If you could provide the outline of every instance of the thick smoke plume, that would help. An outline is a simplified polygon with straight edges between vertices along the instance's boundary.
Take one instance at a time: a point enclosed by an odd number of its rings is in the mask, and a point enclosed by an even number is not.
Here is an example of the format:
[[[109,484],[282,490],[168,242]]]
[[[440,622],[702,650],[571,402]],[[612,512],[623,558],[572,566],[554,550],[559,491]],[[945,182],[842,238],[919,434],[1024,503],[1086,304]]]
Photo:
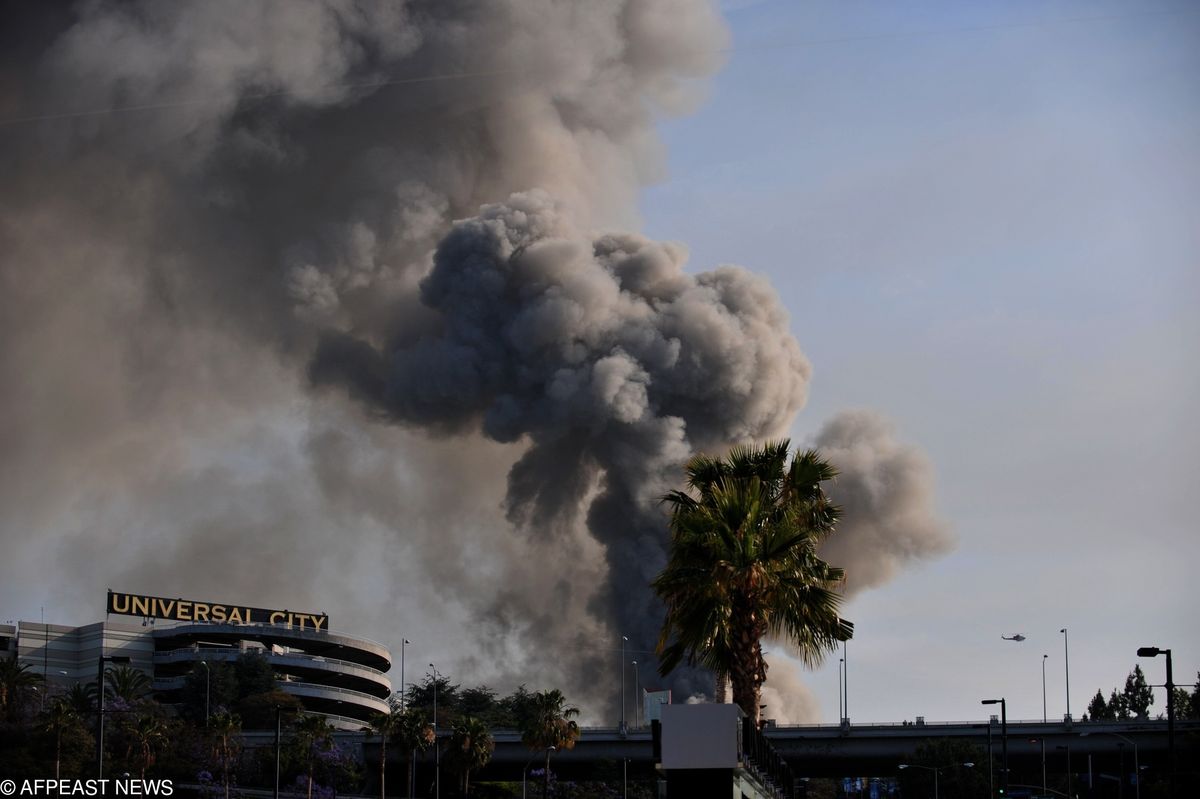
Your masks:
[[[648,584],[666,561],[664,519],[657,502],[680,477],[679,467],[695,451],[782,432],[803,401],[810,367],[787,329],[787,317],[771,287],[744,270],[727,267],[695,276],[685,275],[682,247],[652,242],[633,234],[588,236],[542,193],[520,194],[454,226],[438,247],[431,272],[421,284],[421,300],[440,318],[440,329],[412,343],[379,349],[345,336],[325,340],[311,368],[317,382],[337,382],[392,421],[450,432],[481,429],[492,441],[530,444],[509,474],[506,506],[508,523],[532,533],[536,549],[555,554],[559,539],[583,521],[607,558],[607,583],[582,587],[591,610],[641,641],[652,641],[662,615],[649,596]],[[571,647],[587,645],[573,618],[557,622],[574,634]]]
[[[610,232],[635,225],[637,190],[662,173],[654,120],[694,105],[727,43],[723,25],[706,0],[565,3],[542,0],[358,2],[100,0],[73,5],[11,2],[0,4],[0,505],[0,605],[28,618],[43,604],[48,618],[77,624],[96,620],[104,587],[329,611],[336,626],[394,643],[404,634],[445,672],[500,685],[561,686],[596,719],[612,719],[621,633],[645,650],[659,621],[645,582],[662,564],[665,533],[658,499],[691,453],[785,432],[804,400],[809,369],[772,289],[736,267],[687,274],[683,247]],[[28,574],[55,575],[51,585],[29,585]]]
[[[944,554],[952,550],[955,539],[947,523],[938,514],[935,507],[933,468],[926,455],[915,447],[898,441],[890,424],[874,412],[861,410],[841,412],[822,427],[814,442],[840,472],[829,493],[844,510],[837,532],[822,545],[822,557],[847,571],[846,595],[885,584],[903,567]]]

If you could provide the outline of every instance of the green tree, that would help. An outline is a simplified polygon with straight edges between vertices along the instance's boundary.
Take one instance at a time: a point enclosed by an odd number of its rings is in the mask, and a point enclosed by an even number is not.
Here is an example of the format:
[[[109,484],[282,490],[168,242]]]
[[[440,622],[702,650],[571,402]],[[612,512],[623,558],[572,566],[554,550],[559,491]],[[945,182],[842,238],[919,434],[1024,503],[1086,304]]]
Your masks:
[[[409,707],[400,713],[397,725],[392,735],[395,742],[406,753],[406,796],[411,797],[411,790],[416,752],[422,752],[435,743],[435,731],[420,708]]]
[[[545,751],[545,769],[542,799],[548,796],[550,773],[549,763],[551,750],[572,749],[581,734],[578,725],[573,719],[579,714],[578,708],[567,706],[564,695],[557,689],[535,693],[530,704],[529,713],[521,729],[523,743],[533,751]]]
[[[276,676],[274,670],[265,654],[254,651],[246,651],[241,654],[233,665],[237,687],[237,696],[239,700],[254,695],[270,692],[276,689]]]
[[[448,744],[445,762],[449,769],[460,777],[460,783],[463,796],[469,796],[471,773],[483,768],[490,760],[495,749],[495,743],[488,726],[483,720],[468,716],[462,716],[454,726],[453,733]]]
[[[1127,712],[1137,718],[1143,720],[1149,718],[1149,708],[1154,702],[1152,690],[1147,683],[1139,664],[1134,669],[1127,677],[1122,694]]]
[[[1088,707],[1087,714],[1088,718],[1093,721],[1097,721],[1112,720],[1115,716],[1105,701],[1101,691],[1097,690]]]
[[[1190,718],[1200,720],[1200,670],[1197,673],[1197,679],[1190,696],[1189,703],[1190,710],[1189,714]]]
[[[104,674],[104,688],[106,700],[120,699],[129,704],[134,704],[144,697],[150,692],[152,681],[148,674],[124,664],[107,668]]]
[[[1116,720],[1126,720],[1130,718],[1129,710],[1126,702],[1126,698],[1124,694],[1119,692],[1114,688],[1111,693],[1108,701],[1109,719]]]
[[[239,696],[237,678],[232,664],[215,660],[208,660],[206,666],[196,662],[185,678],[180,697],[180,714],[185,718],[203,723],[207,704],[210,715],[227,711],[234,706]]]
[[[223,790],[225,799],[230,799],[231,787],[231,764],[236,762],[240,755],[242,746],[241,731],[241,720],[239,716],[225,712],[220,712],[210,717],[208,731],[213,759],[220,764]]]
[[[62,776],[63,746],[65,739],[69,751],[76,752],[82,748],[79,744],[84,741],[90,743],[93,739],[86,729],[83,719],[75,710],[70,702],[61,697],[54,700],[39,717],[38,732],[53,740],[54,760],[54,776],[57,780]],[[69,772],[74,774],[76,770],[68,768]]]
[[[435,678],[427,674],[422,682],[410,684],[406,707],[421,709],[432,718],[433,712],[435,690],[436,694],[437,721],[440,727],[452,726],[459,714],[460,697],[459,693],[460,685],[451,683],[447,676],[441,675]]]
[[[154,765],[156,755],[168,742],[168,729],[163,720],[153,713],[138,714],[128,729],[126,758],[138,770],[139,778],[145,779],[146,771]]]
[[[235,710],[242,719],[244,729],[251,730],[274,729],[277,709],[281,709],[285,712],[297,712],[303,709],[301,700],[277,688],[267,692],[248,696],[236,703]]]
[[[496,719],[502,714],[499,700],[495,691],[485,685],[464,689],[460,692],[458,700],[458,710],[462,715],[495,723]]]
[[[94,711],[97,694],[96,683],[90,683],[86,684],[76,683],[65,694],[64,699],[78,715],[85,718]]]
[[[329,751],[333,744],[333,728],[323,716],[315,714],[303,714],[296,723],[294,728],[295,738],[305,764],[307,788],[307,799],[312,799],[315,767],[320,753]]]
[[[401,711],[394,709],[387,713],[377,713],[372,716],[367,727],[363,728],[364,732],[375,734],[380,737],[380,756],[379,787],[380,799],[385,799],[386,795],[385,786],[385,780],[387,745],[389,738],[394,737],[401,727],[402,715]]]
[[[1176,685],[1173,690],[1173,704],[1176,720],[1189,720],[1194,718],[1191,713],[1192,707],[1192,696],[1185,687]],[[1166,715],[1160,715],[1161,719]]]
[[[37,690],[43,681],[42,676],[30,670],[29,664],[20,664],[14,659],[0,657],[0,718],[9,723],[15,723],[19,721],[26,710],[33,705],[37,695]]]
[[[687,466],[689,492],[675,491],[663,498],[671,507],[671,550],[667,566],[652,584],[667,608],[658,643],[659,670],[664,676],[685,660],[729,677],[734,701],[757,723],[760,692],[767,670],[760,640],[767,635],[788,641],[805,664],[815,666],[842,641],[852,637],[853,625],[839,616],[841,598],[837,591],[845,573],[817,557],[817,545],[833,532],[840,512],[822,490],[822,484],[833,479],[837,471],[814,450],[804,451],[788,461],[790,443],[786,440],[757,447],[733,447],[727,459],[696,457]]]

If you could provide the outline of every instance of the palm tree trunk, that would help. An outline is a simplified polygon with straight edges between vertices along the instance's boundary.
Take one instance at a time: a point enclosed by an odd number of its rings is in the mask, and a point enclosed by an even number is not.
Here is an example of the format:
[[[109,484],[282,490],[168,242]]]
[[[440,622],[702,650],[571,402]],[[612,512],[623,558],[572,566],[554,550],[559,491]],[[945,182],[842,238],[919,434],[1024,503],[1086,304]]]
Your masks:
[[[715,699],[716,703],[724,704],[728,702],[728,698],[729,678],[727,673],[718,673],[716,676]]]
[[[548,795],[549,782],[550,768],[549,770],[550,750],[548,747],[546,750],[545,761],[544,781],[543,788],[542,799],[547,799]]]

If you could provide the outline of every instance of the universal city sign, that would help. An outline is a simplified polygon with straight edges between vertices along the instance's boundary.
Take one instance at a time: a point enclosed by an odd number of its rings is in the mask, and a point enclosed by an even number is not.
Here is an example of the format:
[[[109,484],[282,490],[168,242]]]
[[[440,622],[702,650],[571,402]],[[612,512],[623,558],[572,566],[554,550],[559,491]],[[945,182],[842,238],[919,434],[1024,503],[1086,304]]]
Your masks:
[[[276,610],[179,599],[174,599],[109,591],[107,595],[107,613],[189,622],[207,622],[233,624],[261,624],[280,625],[318,631],[328,630],[328,616],[324,614],[299,613],[286,610]]]

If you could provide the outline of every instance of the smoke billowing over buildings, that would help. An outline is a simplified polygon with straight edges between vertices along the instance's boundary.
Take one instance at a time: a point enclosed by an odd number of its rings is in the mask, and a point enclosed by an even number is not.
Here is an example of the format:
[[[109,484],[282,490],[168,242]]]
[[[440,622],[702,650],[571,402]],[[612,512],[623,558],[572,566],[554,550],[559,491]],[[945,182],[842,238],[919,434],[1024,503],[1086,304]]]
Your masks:
[[[107,584],[167,595],[229,593],[246,602],[302,601],[386,636],[413,638],[445,672],[503,684],[559,685],[602,718],[620,634],[648,649],[659,621],[647,584],[664,559],[665,533],[659,499],[690,454],[784,433],[804,402],[811,371],[772,287],[739,267],[686,268],[686,248],[633,234],[637,190],[663,173],[654,120],[698,103],[727,38],[713,7],[697,0],[632,0],[612,4],[408,2],[344,2],[81,3],[69,9],[6,3],[0,55],[0,450],[4,601],[15,602],[23,572],[55,573],[60,584],[36,601],[66,620],[89,621]],[[865,416],[835,420],[819,439],[842,470],[849,533],[828,551],[851,570],[851,588],[877,586],[906,561],[942,552],[948,539],[931,506],[928,463]]]

